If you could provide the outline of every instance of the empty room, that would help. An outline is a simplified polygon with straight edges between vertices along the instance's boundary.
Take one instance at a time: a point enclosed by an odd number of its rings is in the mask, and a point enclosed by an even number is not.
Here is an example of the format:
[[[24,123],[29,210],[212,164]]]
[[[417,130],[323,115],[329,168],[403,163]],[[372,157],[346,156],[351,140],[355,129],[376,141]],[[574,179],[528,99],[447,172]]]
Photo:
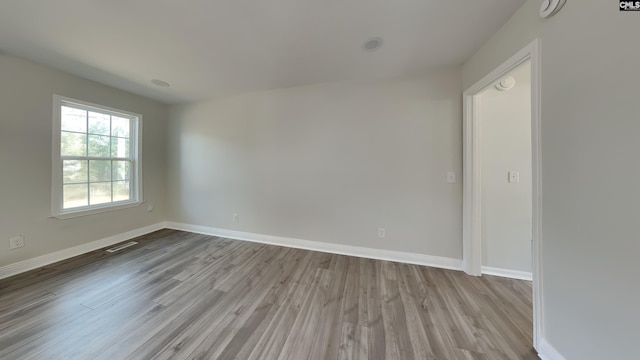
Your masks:
[[[252,359],[639,360],[636,343],[640,336],[640,237],[636,226],[640,219],[640,91],[639,2],[617,0],[460,0],[332,1],[183,0],[87,1],[1,0],[0,13],[0,359]]]

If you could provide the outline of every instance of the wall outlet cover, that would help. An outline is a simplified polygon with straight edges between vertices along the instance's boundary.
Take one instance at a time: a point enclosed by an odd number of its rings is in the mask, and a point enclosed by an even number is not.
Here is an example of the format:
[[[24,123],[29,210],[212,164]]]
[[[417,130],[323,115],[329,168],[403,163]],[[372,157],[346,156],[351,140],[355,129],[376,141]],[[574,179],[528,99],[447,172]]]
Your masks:
[[[511,183],[519,183],[519,171],[509,171],[508,174],[508,182]]]
[[[451,172],[447,172],[447,183],[453,184],[456,183],[456,176],[455,172],[449,171]]]
[[[9,250],[14,249],[22,247],[26,246],[25,245],[25,243],[24,236],[20,235],[21,236],[14,237],[9,240]]]

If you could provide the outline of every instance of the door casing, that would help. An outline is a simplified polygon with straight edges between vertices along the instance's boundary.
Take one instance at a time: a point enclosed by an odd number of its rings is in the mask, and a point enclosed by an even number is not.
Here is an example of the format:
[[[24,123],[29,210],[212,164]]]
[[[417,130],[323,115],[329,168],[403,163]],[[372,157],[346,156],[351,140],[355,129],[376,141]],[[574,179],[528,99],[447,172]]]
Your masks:
[[[481,205],[481,156],[479,120],[480,113],[479,94],[487,87],[495,83],[515,68],[526,61],[530,61],[531,67],[531,123],[532,167],[532,278],[533,300],[533,335],[534,347],[539,351],[543,328],[542,287],[542,266],[541,251],[542,235],[541,212],[541,145],[540,136],[541,114],[541,77],[540,54],[540,40],[536,39],[503,63],[463,93],[463,216],[463,270],[469,275],[480,276],[482,267],[482,250],[481,227],[482,212]]]

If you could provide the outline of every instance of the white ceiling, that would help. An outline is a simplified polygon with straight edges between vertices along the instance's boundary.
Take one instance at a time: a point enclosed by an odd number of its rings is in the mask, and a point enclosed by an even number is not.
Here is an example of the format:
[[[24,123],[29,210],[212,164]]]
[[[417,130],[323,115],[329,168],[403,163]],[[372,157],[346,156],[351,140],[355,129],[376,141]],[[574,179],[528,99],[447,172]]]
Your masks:
[[[526,0],[55,0],[0,0],[0,51],[15,55],[128,91],[169,103],[183,102],[253,91],[331,81],[400,77],[421,72],[438,66],[460,64],[471,56]],[[376,52],[364,52],[361,45],[370,37],[383,37],[384,46]],[[161,88],[149,82],[155,78],[170,82],[171,88]]]

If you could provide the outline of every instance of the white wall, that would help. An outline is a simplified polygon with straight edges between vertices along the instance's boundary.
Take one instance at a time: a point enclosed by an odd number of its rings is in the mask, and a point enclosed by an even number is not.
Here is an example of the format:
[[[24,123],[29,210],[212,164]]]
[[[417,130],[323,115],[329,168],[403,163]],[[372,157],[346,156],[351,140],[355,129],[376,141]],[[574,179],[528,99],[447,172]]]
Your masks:
[[[531,101],[530,62],[526,62],[508,74],[516,80],[515,86],[507,91],[500,91],[491,85],[479,95],[480,109],[482,205],[482,265],[499,269],[531,273],[531,221],[532,211]],[[508,171],[518,171],[520,179],[519,183],[508,183]]]
[[[132,230],[164,220],[166,191],[165,178],[167,106],[99,84],[11,57],[0,54],[0,266],[6,265]],[[51,189],[52,112],[53,104],[53,93],[143,114],[143,182],[145,200],[155,203],[155,211],[148,213],[145,206],[65,220],[53,219],[50,213]],[[8,250],[8,238],[21,234],[26,237],[26,246],[15,250]]]
[[[532,41],[540,36],[540,30],[543,20],[537,15],[541,4],[541,0],[528,0],[507,22],[503,27],[486,42],[483,46],[478,49],[474,55],[465,62],[462,69],[463,75],[463,90],[470,87]]]
[[[638,183],[640,176],[640,140],[640,111],[638,105],[640,50],[633,37],[640,32],[640,13],[619,13],[617,1],[585,0],[567,2],[563,10],[549,20],[536,20],[540,1],[529,0],[499,32],[464,65],[464,85],[469,86],[525,45],[537,34],[541,37],[542,93],[542,279],[544,314],[544,339],[568,360],[613,359],[635,359],[638,355],[636,344],[640,319],[640,289],[638,285],[640,244],[637,225],[640,218],[640,193]]]
[[[285,237],[454,258],[461,259],[461,184],[446,184],[446,171],[461,173],[461,68],[449,68],[417,79],[383,83],[333,83],[256,93],[172,108],[170,126],[170,181],[171,221]],[[386,238],[378,239],[378,227],[386,227]],[[233,223],[233,215],[238,212],[241,220]]]

